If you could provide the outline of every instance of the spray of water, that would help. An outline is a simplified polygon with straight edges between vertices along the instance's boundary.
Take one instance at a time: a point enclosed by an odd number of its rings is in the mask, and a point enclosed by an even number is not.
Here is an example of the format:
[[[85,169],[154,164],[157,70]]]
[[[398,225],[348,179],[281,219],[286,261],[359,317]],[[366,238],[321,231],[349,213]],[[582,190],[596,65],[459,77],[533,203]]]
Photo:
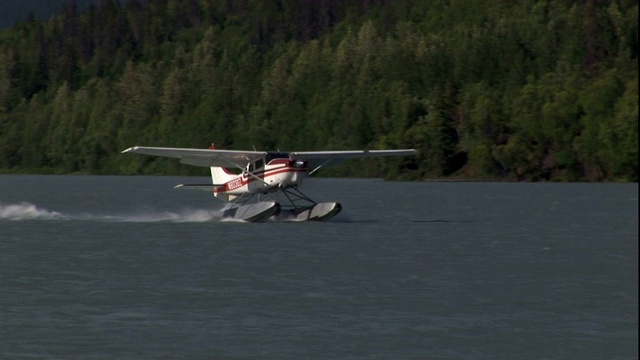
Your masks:
[[[135,222],[139,223],[162,222],[197,222],[220,221],[221,217],[215,211],[201,210],[185,210],[178,212],[163,211],[157,212],[149,212],[128,214],[108,215],[85,215],[85,219],[89,220],[111,222]]]
[[[214,211],[198,209],[184,210],[177,212],[166,211],[130,213],[131,214],[86,214],[76,215],[64,214],[54,211],[47,210],[30,203],[23,202],[16,204],[4,204],[0,203],[0,221],[5,220],[15,221],[24,220],[64,220],[87,221],[118,222],[136,222],[140,223],[161,222],[197,222],[222,221],[220,214]]]
[[[15,220],[42,219],[42,220],[63,219],[67,218],[62,214],[54,211],[50,211],[39,208],[35,205],[29,203],[7,204],[0,204],[0,219]]]

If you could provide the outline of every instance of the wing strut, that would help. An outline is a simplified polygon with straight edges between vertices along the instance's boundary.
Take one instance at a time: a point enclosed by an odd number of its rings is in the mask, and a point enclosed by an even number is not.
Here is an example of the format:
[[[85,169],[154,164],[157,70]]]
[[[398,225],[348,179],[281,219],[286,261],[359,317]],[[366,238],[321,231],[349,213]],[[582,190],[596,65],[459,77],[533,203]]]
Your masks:
[[[266,181],[260,178],[256,175],[242,167],[234,163],[223,158],[223,160],[227,162],[228,164],[237,168],[244,172],[245,172],[250,176],[258,180],[264,184],[267,185],[269,185]],[[251,163],[250,159],[247,163],[247,165]]]
[[[262,182],[263,184],[268,185],[270,185],[263,179],[258,177],[258,176],[247,170],[246,173],[252,177]]]
[[[306,175],[309,176],[310,176],[332,161],[335,158],[330,158],[320,165],[315,168],[310,172]]]

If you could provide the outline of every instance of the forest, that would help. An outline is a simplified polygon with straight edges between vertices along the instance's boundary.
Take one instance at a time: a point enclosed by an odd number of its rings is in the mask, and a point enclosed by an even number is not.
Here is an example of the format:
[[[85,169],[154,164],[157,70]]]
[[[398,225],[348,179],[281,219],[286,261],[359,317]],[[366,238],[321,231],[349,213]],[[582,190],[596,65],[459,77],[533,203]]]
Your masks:
[[[223,149],[316,150],[416,148],[417,154],[408,158],[359,161],[325,172],[325,176],[352,176],[410,180],[441,179],[508,181],[638,181],[638,3],[634,0],[553,1],[549,0],[402,0],[100,0],[82,12],[74,1],[65,2],[57,15],[45,20],[30,18],[0,32],[0,173],[205,175],[201,169],[182,165],[176,160],[122,155],[121,151],[133,145],[207,148],[212,143]]]
[[[2,0],[0,3],[0,29],[4,29],[10,27],[18,22],[23,21],[29,17],[42,19],[46,19],[58,13],[62,5],[69,0]],[[97,3],[99,0],[74,0],[79,10],[83,11],[87,9],[91,3]]]

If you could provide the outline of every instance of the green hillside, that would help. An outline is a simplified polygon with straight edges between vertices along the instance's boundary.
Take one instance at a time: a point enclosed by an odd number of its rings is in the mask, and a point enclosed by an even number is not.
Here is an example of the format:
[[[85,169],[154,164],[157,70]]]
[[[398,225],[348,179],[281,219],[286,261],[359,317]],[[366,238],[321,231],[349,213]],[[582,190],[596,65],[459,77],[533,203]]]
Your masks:
[[[8,28],[18,22],[27,20],[28,18],[33,17],[40,19],[47,19],[59,12],[62,6],[71,2],[70,0],[0,0],[0,29]],[[91,3],[97,4],[99,0],[74,0],[79,9],[87,9]]]
[[[447,177],[538,181],[638,181],[638,5],[636,1],[509,1],[439,0],[422,1],[288,0],[273,1],[141,0],[103,0],[83,14],[74,5],[65,6],[61,15],[44,22],[34,19],[0,32],[0,172],[128,174],[202,174],[202,169],[183,166],[172,160],[120,155],[120,151],[132,145],[187,147],[205,147],[214,142],[218,148],[238,149],[295,150],[417,148],[417,157],[354,162],[329,174],[414,179]]]

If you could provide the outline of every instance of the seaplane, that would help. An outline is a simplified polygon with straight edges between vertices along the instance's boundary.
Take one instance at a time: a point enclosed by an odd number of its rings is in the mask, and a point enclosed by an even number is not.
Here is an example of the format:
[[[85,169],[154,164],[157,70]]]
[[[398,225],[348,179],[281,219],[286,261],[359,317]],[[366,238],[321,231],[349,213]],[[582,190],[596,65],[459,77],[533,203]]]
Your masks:
[[[217,148],[212,144],[208,149],[132,146],[121,153],[177,158],[183,164],[202,167],[210,167],[212,184],[179,184],[174,188],[201,190],[210,192],[225,203],[220,211],[223,219],[231,219],[249,222],[263,222],[271,219],[285,221],[322,221],[332,218],[340,212],[343,206],[337,202],[316,202],[302,192],[300,188],[305,178],[314,174],[323,167],[336,164],[348,159],[359,158],[393,156],[406,156],[415,154],[415,149],[377,150],[307,151],[295,152],[227,150]]]

